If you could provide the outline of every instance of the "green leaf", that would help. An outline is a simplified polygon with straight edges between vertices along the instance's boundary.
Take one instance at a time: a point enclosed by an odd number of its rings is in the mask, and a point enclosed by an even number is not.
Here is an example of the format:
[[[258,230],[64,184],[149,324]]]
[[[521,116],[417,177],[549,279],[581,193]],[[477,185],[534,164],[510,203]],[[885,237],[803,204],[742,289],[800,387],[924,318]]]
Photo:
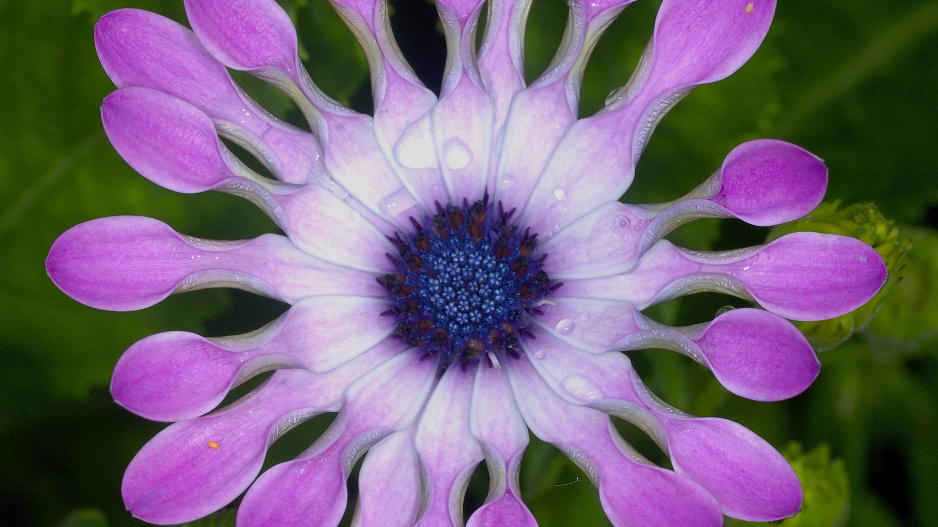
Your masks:
[[[901,279],[895,286],[893,293],[888,297],[877,315],[869,325],[869,338],[873,339],[879,347],[907,353],[915,352],[938,337],[938,232],[924,227],[902,226],[902,234],[911,240],[912,247],[908,254]]]

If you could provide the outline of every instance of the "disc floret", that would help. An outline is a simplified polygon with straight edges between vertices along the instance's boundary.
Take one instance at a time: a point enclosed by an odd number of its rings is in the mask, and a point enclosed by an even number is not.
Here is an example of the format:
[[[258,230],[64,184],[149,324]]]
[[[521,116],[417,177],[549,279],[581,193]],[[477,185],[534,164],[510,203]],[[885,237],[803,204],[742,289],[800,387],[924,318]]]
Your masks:
[[[392,240],[398,249],[398,256],[387,254],[397,267],[397,273],[380,276],[378,280],[388,291],[394,308],[387,313],[397,318],[396,334],[407,343],[430,355],[439,355],[441,371],[456,361],[465,367],[478,365],[483,356],[487,356],[494,367],[499,367],[499,356],[520,357],[519,336],[530,336],[531,314],[559,284],[552,284],[541,265],[546,255],[535,258],[536,235],[509,222],[515,210],[505,212],[501,204],[490,204],[487,196],[471,204],[464,199],[462,206],[436,204],[436,215],[424,217],[423,223],[411,217],[413,234],[397,234]]]

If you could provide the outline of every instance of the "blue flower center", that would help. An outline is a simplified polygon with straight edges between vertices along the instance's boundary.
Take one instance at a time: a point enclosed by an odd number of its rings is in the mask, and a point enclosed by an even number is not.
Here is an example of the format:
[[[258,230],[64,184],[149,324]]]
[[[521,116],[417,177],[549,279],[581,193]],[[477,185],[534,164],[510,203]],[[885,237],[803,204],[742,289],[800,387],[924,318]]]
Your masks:
[[[499,357],[520,357],[519,338],[526,333],[531,324],[530,317],[546,296],[561,284],[552,284],[540,265],[544,257],[535,260],[532,255],[537,246],[536,237],[509,222],[514,211],[505,212],[499,202],[497,209],[486,198],[470,205],[465,200],[462,207],[437,205],[437,214],[421,222],[410,218],[415,230],[409,235],[398,234],[393,241],[399,250],[399,256],[387,255],[397,265],[397,273],[381,276],[378,281],[387,289],[394,308],[388,314],[397,317],[396,334],[407,343],[430,355],[440,355],[441,372],[457,361],[465,367],[477,365],[487,355],[492,365],[499,366]]]

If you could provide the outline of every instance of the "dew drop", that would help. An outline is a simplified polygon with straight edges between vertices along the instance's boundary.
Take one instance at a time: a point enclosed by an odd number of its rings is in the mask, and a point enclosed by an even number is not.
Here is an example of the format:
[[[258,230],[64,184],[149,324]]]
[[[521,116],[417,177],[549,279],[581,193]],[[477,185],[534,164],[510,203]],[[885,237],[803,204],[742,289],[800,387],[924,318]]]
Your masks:
[[[418,169],[425,168],[433,168],[438,166],[432,142],[429,119],[422,119],[406,126],[401,137],[393,147],[393,155],[396,161],[403,167]]]
[[[555,329],[560,335],[568,335],[574,330],[575,326],[575,321],[568,318],[566,318],[561,320],[556,324]]]
[[[515,178],[509,175],[506,175],[501,178],[500,182],[503,189],[508,189],[515,185],[516,181]]]
[[[443,146],[443,151],[442,156],[446,167],[452,170],[456,170],[461,169],[469,165],[472,159],[472,154],[467,146],[461,140],[455,139],[450,139]]]
[[[539,350],[534,354],[534,358],[540,360],[544,359],[545,355],[545,353],[543,350]]]
[[[379,202],[379,207],[389,215],[393,217],[408,209],[413,204],[410,196],[407,190],[403,188],[399,188],[399,189],[386,197]]]
[[[728,312],[732,311],[736,308],[735,307],[730,305],[726,305],[717,310],[716,315],[718,317]]]
[[[562,201],[566,199],[567,197],[567,192],[565,188],[559,187],[555,189],[554,190],[554,196],[557,200]]]
[[[600,387],[595,384],[592,380],[584,376],[576,374],[572,374],[563,379],[561,385],[566,392],[574,398],[581,401],[588,402],[603,398],[603,392]]]

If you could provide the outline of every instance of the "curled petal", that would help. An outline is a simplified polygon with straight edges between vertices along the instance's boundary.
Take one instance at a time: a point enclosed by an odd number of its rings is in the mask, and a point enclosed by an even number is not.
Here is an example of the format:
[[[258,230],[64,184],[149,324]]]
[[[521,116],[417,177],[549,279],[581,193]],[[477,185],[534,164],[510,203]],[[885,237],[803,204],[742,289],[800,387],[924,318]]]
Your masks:
[[[724,514],[735,518],[757,522],[774,521],[794,515],[801,509],[802,491],[797,475],[783,456],[764,440],[735,422],[714,418],[706,419],[676,418],[664,420],[668,433],[671,458],[676,471],[686,475],[703,486],[717,498]]]
[[[417,453],[414,447],[413,430],[409,429],[394,433],[380,441],[368,451],[361,468],[359,476],[359,494],[352,525],[357,526],[385,525],[391,527],[409,527],[414,525],[421,501],[420,467]]]
[[[656,348],[670,349],[686,355],[710,369],[723,386],[736,395],[760,401],[777,401],[795,396],[811,385],[819,373],[820,365],[813,350],[801,332],[785,319],[759,309],[737,309],[722,314],[710,323],[683,328],[668,328],[643,317],[630,303],[566,298],[557,298],[556,305],[541,307],[544,314],[535,321],[541,328],[533,331],[537,339],[528,344],[528,350],[537,353],[548,353],[559,345],[556,338],[578,349],[594,353],[610,351]]]
[[[756,51],[765,37],[773,19],[776,5],[776,0],[692,0],[666,0],[659,10],[653,35],[638,67],[626,87],[610,101],[613,110],[642,96],[641,92],[661,101],[690,87],[723,79],[739,69]]]
[[[45,266],[49,276],[63,292],[81,303],[101,309],[125,311],[150,307],[173,293],[211,287],[232,287],[247,290],[289,302],[309,296],[343,294],[383,298],[388,294],[370,275],[320,261],[298,250],[285,237],[269,234],[249,241],[231,242],[213,242],[180,235],[158,220],[142,217],[124,216],[93,220],[76,226],[63,233],[51,247]]]
[[[357,113],[328,98],[310,79],[299,58],[295,31],[287,13],[274,0],[240,0],[233,2],[215,0],[185,1],[188,18],[196,34],[211,54],[232,69],[247,71],[276,85],[294,100],[305,115],[322,146],[326,166],[336,182],[373,213],[399,226],[407,224],[407,217],[420,215],[418,204],[408,190],[404,188],[384,156],[375,136],[371,118]]]
[[[404,352],[368,373],[352,385],[346,393],[347,403],[329,429],[313,446],[294,460],[274,466],[260,477],[247,492],[238,511],[237,524],[246,527],[276,525],[285,527],[307,525],[312,517],[322,524],[337,524],[343,515],[347,498],[346,479],[357,459],[366,448],[395,431],[409,427],[416,417],[433,384],[436,361],[422,360],[419,354]]]
[[[470,432],[469,426],[474,374],[453,366],[445,372],[426,404],[417,427],[415,445],[419,456],[423,483],[424,502],[416,525],[429,526],[462,524],[462,507],[465,490],[474,469],[483,457],[479,444]]]
[[[523,358],[512,363],[509,376],[516,399],[527,424],[538,437],[554,444],[583,469],[599,489],[601,502],[607,515],[614,524],[628,526],[722,526],[722,516],[715,500],[708,492],[688,478],[648,464],[626,445],[614,430],[608,416],[596,410],[568,403],[559,397],[541,378],[530,363],[538,359]]]
[[[481,79],[488,95],[493,102],[495,114],[493,130],[497,136],[507,115],[509,105],[514,95],[525,86],[524,76],[523,35],[531,0],[493,0],[490,4],[485,30],[480,47],[477,60]]]
[[[581,83],[585,65],[598,39],[611,22],[632,0],[614,0],[603,2],[571,2],[566,31],[559,49],[549,69],[528,88],[520,92],[512,99],[505,124],[498,169],[494,182],[495,195],[505,203],[507,209],[516,208],[521,212],[554,150],[577,119]]]
[[[346,386],[364,371],[360,368],[350,368],[325,375],[316,375],[300,370],[286,370],[277,373],[263,385],[236,404],[216,414],[171,425],[155,437],[136,455],[124,475],[122,493],[126,505],[133,515],[151,523],[174,524],[195,520],[224,506],[244,491],[258,473],[269,445],[285,431],[306,419],[322,412],[336,410]]]
[[[435,202],[445,203],[448,199],[445,184],[442,178],[429,125],[431,111],[437,102],[437,97],[423,85],[401,54],[391,31],[387,2],[383,0],[332,0],[333,5],[355,34],[365,51],[371,71],[374,102],[374,134],[387,160],[392,163],[403,184],[422,205],[425,210],[431,210]]]
[[[472,398],[470,425],[472,433],[478,440],[486,461],[490,478],[489,494],[484,504],[471,515],[467,525],[473,527],[496,525],[524,526],[533,527],[538,524],[521,499],[518,479],[521,461],[528,439],[527,427],[515,403],[507,376],[498,368],[478,367]]]
[[[210,119],[201,111],[185,101],[149,88],[131,87],[117,90],[104,99],[101,111],[105,132],[118,153],[138,172],[157,184],[176,192],[193,193],[213,188],[229,180],[237,178],[238,162],[220,142]]]
[[[111,392],[117,402],[134,413],[156,421],[176,421],[201,415],[218,405],[231,388],[261,372],[278,368],[303,368],[320,372],[330,370],[368,351],[386,356],[400,352],[405,346],[397,340],[384,339],[393,331],[393,321],[379,315],[387,308],[384,300],[361,297],[315,297],[299,302],[280,318],[259,331],[244,336],[210,339],[186,332],[171,332],[154,335],[137,342],[125,352],[115,367],[111,384]]]
[[[275,66],[296,76],[296,61],[286,59],[294,56],[298,44],[294,27],[288,15],[274,1],[232,0],[223,2],[186,0],[185,4],[187,17],[203,44],[213,56],[229,67],[240,70],[250,70]]]
[[[700,352],[702,363],[709,367],[721,383],[735,394],[755,400],[768,401],[783,400],[799,394],[812,384],[820,369],[820,364],[813,350],[802,333],[788,321],[765,311],[753,309],[737,309],[722,314],[701,329],[702,334],[695,338],[696,347]]]
[[[443,176],[448,189],[451,203],[458,203],[465,198],[471,202],[481,199],[487,188],[494,115],[494,105],[485,91],[475,63],[475,30],[483,2],[479,0],[439,0],[437,4],[448,46],[446,73],[441,90],[440,102],[432,109],[431,127]]]
[[[550,386],[567,401],[592,407],[630,421],[643,429],[669,453],[675,470],[699,483],[717,499],[724,514],[737,518],[753,521],[773,521],[795,514],[801,507],[802,493],[798,479],[791,467],[773,447],[744,427],[726,420],[711,418],[700,419],[680,412],[664,404],[647,390],[625,356],[618,353],[591,355],[570,350],[558,351],[531,362]]]
[[[467,523],[467,527],[487,527],[494,526],[517,527],[534,527],[538,525],[532,514],[518,495],[512,489],[507,489],[504,494],[493,501],[487,501],[471,515]]]
[[[118,152],[141,174],[158,184],[175,191],[190,193],[216,189],[242,195],[261,206],[304,250],[328,261],[351,267],[375,271],[390,270],[381,250],[374,249],[382,246],[389,251],[394,250],[380,231],[370,226],[348,200],[348,196],[338,196],[332,191],[318,185],[298,187],[266,181],[243,166],[220,141],[211,122],[204,113],[182,100],[148,88],[124,88],[113,93],[106,99],[102,108],[102,115],[107,133]],[[344,226],[349,218],[360,220],[358,229],[338,228],[337,221]],[[391,230],[389,226],[379,221],[378,226]]]
[[[775,8],[775,0],[670,0],[664,2],[659,11],[655,31],[641,63],[623,92],[616,95],[603,111],[572,126],[554,152],[530,198],[521,218],[537,233],[555,232],[592,210],[621,196],[632,182],[635,165],[654,128],[666,112],[697,85],[722,79],[737,69],[752,55],[767,33]]]
[[[557,294],[563,296],[620,299],[632,302],[640,309],[685,294],[701,291],[723,292],[754,300],[769,311],[789,319],[802,320],[821,320],[839,316],[858,308],[874,296],[886,279],[887,272],[881,257],[868,245],[856,239],[841,236],[806,232],[800,232],[787,235],[766,245],[723,253],[702,253],[679,249],[665,240],[659,242],[643,256],[636,268],[631,272],[608,278],[566,281]]]
[[[795,320],[819,320],[839,316],[858,308],[875,295],[885,281],[887,273],[883,260],[874,249],[860,240],[839,236],[803,232],[788,235],[758,249],[753,254],[740,259],[734,255],[718,258],[705,264],[702,272],[725,274],[742,284],[759,304],[778,315]]]
[[[761,226],[770,226],[798,219],[814,209],[822,201],[827,185],[827,169],[822,160],[798,146],[783,141],[763,139],[744,143],[730,152],[719,171],[700,189],[700,194],[691,196],[708,199],[725,209],[734,216],[751,224]]]
[[[121,9],[103,15],[95,25],[95,44],[102,65],[114,83],[120,88],[134,86],[152,88],[189,102],[215,120],[218,129],[256,155],[274,174],[288,182],[299,183],[320,177],[323,173],[319,146],[312,135],[289,125],[272,116],[239,89],[223,66],[206,51],[192,32],[175,22],[154,13],[133,9]]]

